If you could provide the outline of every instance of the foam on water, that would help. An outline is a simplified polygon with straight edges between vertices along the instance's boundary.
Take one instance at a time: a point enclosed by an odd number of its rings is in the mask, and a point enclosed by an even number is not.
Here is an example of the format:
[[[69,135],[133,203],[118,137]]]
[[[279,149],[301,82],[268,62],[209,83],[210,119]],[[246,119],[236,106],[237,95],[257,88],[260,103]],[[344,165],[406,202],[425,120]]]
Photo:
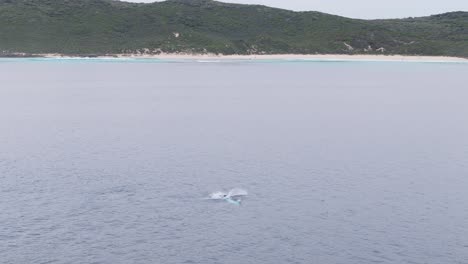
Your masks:
[[[209,199],[215,200],[219,200],[224,199],[225,195],[227,195],[227,193],[223,192],[213,192],[215,193],[211,193],[209,196]]]
[[[214,192],[209,195],[209,199],[216,200],[224,200],[228,198],[233,199],[237,199],[248,195],[248,193],[246,190],[239,188],[234,188],[227,192],[220,191]]]
[[[248,194],[248,192],[246,190],[238,188],[237,188],[230,190],[228,194],[229,197],[243,196],[247,196]]]

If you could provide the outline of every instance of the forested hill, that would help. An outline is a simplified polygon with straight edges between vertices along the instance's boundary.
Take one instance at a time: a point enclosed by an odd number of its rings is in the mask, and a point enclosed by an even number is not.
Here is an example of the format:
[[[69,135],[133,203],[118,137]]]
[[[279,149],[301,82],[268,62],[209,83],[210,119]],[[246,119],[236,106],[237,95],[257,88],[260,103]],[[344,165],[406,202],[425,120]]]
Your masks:
[[[173,53],[180,52],[191,53],[248,54],[283,54],[287,53],[306,54],[387,54],[438,55],[468,57],[468,12],[455,12],[427,17],[390,20],[363,20],[346,18],[317,12],[297,12],[256,5],[229,4],[208,0],[172,0],[148,4],[129,3],[109,0],[0,0],[0,54],[6,55],[16,53],[56,53],[82,55],[86,54],[149,53],[155,54],[160,52]]]

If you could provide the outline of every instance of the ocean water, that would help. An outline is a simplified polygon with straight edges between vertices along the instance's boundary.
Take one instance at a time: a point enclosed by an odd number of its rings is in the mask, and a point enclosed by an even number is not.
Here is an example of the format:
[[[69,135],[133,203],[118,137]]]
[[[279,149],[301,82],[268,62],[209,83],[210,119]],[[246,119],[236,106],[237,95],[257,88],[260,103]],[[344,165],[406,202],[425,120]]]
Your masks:
[[[221,264],[319,263],[324,264],[409,263],[416,264],[467,264],[468,257],[468,64],[438,63],[280,61],[203,63],[186,61],[10,60],[0,60],[0,262],[7,264],[27,263],[178,264],[182,263]],[[232,187],[249,191],[241,205],[207,199],[214,192],[228,192]]]

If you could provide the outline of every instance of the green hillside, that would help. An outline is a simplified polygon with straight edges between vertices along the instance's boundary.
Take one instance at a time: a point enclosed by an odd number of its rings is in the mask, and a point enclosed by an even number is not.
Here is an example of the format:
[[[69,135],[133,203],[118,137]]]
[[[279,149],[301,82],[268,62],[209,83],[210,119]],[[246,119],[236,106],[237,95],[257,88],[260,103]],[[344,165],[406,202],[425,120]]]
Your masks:
[[[297,12],[255,5],[227,4],[209,0],[171,0],[149,4],[138,4],[107,0],[0,0],[0,54],[6,55],[16,53],[57,53],[81,55],[87,54],[138,53],[183,52],[196,53],[245,54],[267,54],[286,53],[309,54],[383,54],[440,55],[468,57],[468,12],[456,12],[428,17],[393,20],[364,20],[352,19],[316,12]]]

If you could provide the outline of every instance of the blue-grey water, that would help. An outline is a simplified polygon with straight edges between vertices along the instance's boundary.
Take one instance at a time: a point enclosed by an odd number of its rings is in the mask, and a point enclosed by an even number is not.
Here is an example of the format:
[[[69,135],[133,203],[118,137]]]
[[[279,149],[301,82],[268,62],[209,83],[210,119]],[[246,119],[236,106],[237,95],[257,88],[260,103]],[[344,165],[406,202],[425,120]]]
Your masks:
[[[209,264],[266,264],[279,263],[362,264],[372,263],[468,264],[468,64],[441,63],[315,62],[237,62],[211,63],[153,61],[147,62],[0,60],[0,262],[7,264],[39,263],[166,264],[192,263]],[[205,200],[211,192],[244,188],[250,193],[240,206],[224,202]]]

